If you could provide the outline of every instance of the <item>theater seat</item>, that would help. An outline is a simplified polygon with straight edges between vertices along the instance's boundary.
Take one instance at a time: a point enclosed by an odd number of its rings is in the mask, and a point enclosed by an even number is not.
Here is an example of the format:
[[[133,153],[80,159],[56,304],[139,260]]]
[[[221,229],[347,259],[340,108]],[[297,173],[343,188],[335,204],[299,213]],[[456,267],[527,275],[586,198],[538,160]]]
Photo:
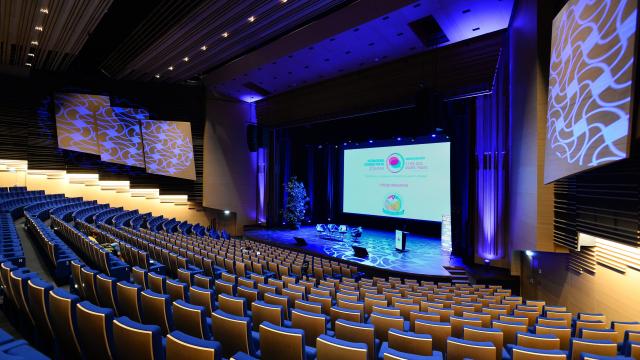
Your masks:
[[[478,342],[449,337],[447,341],[447,360],[463,360],[467,358],[477,360],[495,360],[496,356],[496,349],[491,342]]]
[[[106,308],[110,308],[114,310],[114,316],[118,316],[117,305],[117,288],[116,290],[117,279],[104,274],[100,274],[96,276],[96,292],[98,296],[99,305]]]
[[[44,341],[48,342],[53,339],[53,335],[48,312],[50,292],[54,289],[54,286],[44,280],[37,278],[31,278],[28,283],[29,305],[30,311],[33,317],[38,334],[44,335]]]
[[[380,352],[382,353],[384,349],[389,348],[403,352],[412,354],[428,356],[432,355],[433,351],[432,346],[432,339],[430,335],[426,334],[418,334],[411,332],[406,332],[395,329],[390,329],[388,333],[388,342],[382,343]]]
[[[276,326],[268,322],[263,322],[260,326],[259,334],[260,342],[260,350],[257,356],[264,360],[278,360],[282,359],[295,360],[313,360],[316,356],[316,349],[305,345],[305,338],[304,331],[299,329],[293,329]]]
[[[613,356],[617,355],[617,345],[613,342],[602,340],[592,340],[586,339],[572,338],[570,344],[570,351],[569,349],[570,360],[579,360],[582,353],[588,353],[596,355]]]
[[[0,359],[13,360],[47,360],[51,358],[39,352],[28,344],[25,340],[13,340],[1,345],[0,346]]]
[[[140,306],[140,295],[142,290],[141,286],[129,283],[130,282],[121,281],[116,285],[117,294],[118,314],[121,316],[125,316],[134,321],[139,323],[142,322]]]
[[[305,343],[309,346],[315,347],[315,343],[318,336],[326,334],[326,329],[329,322],[329,318],[322,314],[312,313],[297,309],[293,309],[291,312],[291,327],[304,330],[305,338]]]
[[[560,339],[556,335],[550,334],[533,334],[525,332],[518,332],[516,335],[516,344],[521,347],[537,349],[548,350],[560,350]]]
[[[116,318],[113,322],[114,351],[116,359],[151,359],[149,360],[163,359],[165,354],[162,342],[161,329],[155,325],[145,325],[132,321],[127,316]]]
[[[393,349],[388,348],[380,352],[380,357],[384,360],[436,360],[443,359],[442,352],[434,351],[433,355],[429,356],[425,356],[401,352]]]
[[[415,325],[415,332],[421,334],[427,334],[431,335],[433,343],[433,348],[438,351],[446,352],[447,344],[447,340],[451,335],[451,327],[450,323],[446,322],[435,322],[419,320],[416,320]]]
[[[158,294],[150,290],[145,290],[141,292],[141,309],[143,322],[146,324],[151,324],[159,326],[161,329],[164,336],[173,330],[173,317],[171,309],[171,303],[169,295]]]
[[[172,308],[174,328],[188,335],[204,339],[211,339],[210,327],[207,321],[210,315],[204,307],[187,303],[181,300],[177,300],[172,303]]]
[[[77,304],[76,309],[78,333],[78,340],[83,356],[88,359],[101,359],[108,360],[113,358],[114,354],[112,346],[113,346],[112,324],[114,317],[113,310],[96,306],[88,301],[84,301]]]
[[[223,350],[223,357],[229,357],[240,351],[251,355],[255,354],[250,332],[250,319],[245,317],[240,317],[229,314],[217,309],[211,316],[212,320],[212,333],[214,339],[222,344]]]
[[[275,325],[280,326],[284,326],[284,312],[282,306],[269,304],[258,300],[251,304],[252,315],[253,331],[259,331],[259,326],[263,321],[267,321]]]
[[[225,293],[219,293],[218,296],[218,305],[219,309],[225,312],[236,316],[243,317],[248,316],[247,311],[247,306],[245,298],[233,296]]]
[[[166,341],[166,360],[180,360],[184,359],[195,360],[217,360],[221,359],[222,349],[221,344],[216,341],[206,340],[188,335],[179,331],[174,331],[167,336]]]
[[[317,346],[317,360],[324,360],[348,359],[361,360],[368,360],[367,348],[366,344],[350,342],[338,339],[325,335],[320,335],[316,342]]]
[[[405,322],[403,317],[399,316],[394,316],[375,313],[372,312],[368,322],[374,325],[375,329],[376,338],[382,341],[387,341],[388,337],[388,329],[397,329],[401,331],[405,331]],[[407,327],[408,330],[408,324]]]
[[[375,338],[375,332],[373,324],[366,324],[358,322],[354,322],[342,319],[338,319],[334,324],[335,338],[356,343],[363,343],[367,345],[369,359],[375,359],[380,342],[380,341]]]
[[[558,350],[550,350],[536,349],[519,346],[514,346],[509,349],[511,360],[539,360],[537,359],[546,360],[566,360],[568,354],[564,351]]]
[[[488,341],[492,343],[496,348],[496,360],[500,360],[506,355],[506,351],[504,348],[504,343],[503,334],[501,330],[496,328],[488,328],[469,326],[465,326],[463,331],[465,340],[476,341]]]
[[[71,294],[61,288],[56,288],[49,293],[49,317],[54,335],[56,348],[60,358],[67,359],[81,359],[81,354],[80,346],[77,339],[76,305],[79,301],[79,297]]]

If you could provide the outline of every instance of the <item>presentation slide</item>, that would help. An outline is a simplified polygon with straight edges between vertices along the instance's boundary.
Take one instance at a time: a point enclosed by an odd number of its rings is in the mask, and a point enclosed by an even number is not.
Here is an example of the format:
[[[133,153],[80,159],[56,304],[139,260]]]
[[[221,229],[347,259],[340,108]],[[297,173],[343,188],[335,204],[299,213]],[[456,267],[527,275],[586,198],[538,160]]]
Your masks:
[[[347,213],[441,222],[443,215],[450,215],[450,142],[352,149],[344,149],[343,188],[343,212]]]

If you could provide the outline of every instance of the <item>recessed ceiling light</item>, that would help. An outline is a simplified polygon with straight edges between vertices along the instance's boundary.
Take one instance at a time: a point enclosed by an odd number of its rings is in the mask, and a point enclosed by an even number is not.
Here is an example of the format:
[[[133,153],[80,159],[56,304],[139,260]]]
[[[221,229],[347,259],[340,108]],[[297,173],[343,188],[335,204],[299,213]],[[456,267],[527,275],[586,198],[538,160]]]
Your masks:
[[[32,64],[27,62],[26,64],[25,62],[25,65],[31,67],[32,65]]]
[[[173,71],[174,69],[174,67],[173,66],[169,66],[168,69],[168,70]]]
[[[255,16],[252,16],[248,18],[249,23],[250,22],[254,22],[255,20]]]
[[[226,38],[230,35],[229,34],[228,32],[224,32],[222,35],[222,37]]]
[[[40,8],[40,12],[46,14],[50,13],[49,12],[47,8]]]
[[[283,4],[287,2],[287,0],[280,0],[281,4],[282,2]]]
[[[155,74],[155,78],[160,78],[160,74]]]
[[[188,62],[189,61],[189,57],[185,57],[182,59],[184,62]]]
[[[207,50],[207,46],[205,45],[204,45],[199,48],[203,51],[206,51]]]
[[[39,45],[38,41],[31,41],[31,45],[37,46],[38,45]]]
[[[43,27],[41,26],[35,26],[35,30],[39,31],[43,31]]]
[[[36,56],[35,55],[34,53],[27,53],[27,56],[32,57]]]

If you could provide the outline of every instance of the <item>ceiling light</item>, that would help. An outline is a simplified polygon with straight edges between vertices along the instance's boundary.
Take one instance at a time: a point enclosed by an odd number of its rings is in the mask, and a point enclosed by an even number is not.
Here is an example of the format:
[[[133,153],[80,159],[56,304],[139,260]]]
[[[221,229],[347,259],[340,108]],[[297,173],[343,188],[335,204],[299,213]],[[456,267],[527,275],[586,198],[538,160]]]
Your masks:
[[[40,12],[46,14],[50,13],[49,12],[47,8],[40,8]]]
[[[184,62],[188,62],[189,61],[189,57],[185,57],[182,59]]]
[[[222,37],[226,38],[230,35],[229,34],[228,32],[224,32],[222,35]]]
[[[174,67],[173,66],[169,66],[168,69],[168,70],[173,71],[174,69]]]
[[[36,56],[35,55],[34,53],[28,53],[27,56],[32,57]]]
[[[204,45],[199,48],[203,51],[206,51],[207,50],[207,46],[205,45]]]
[[[155,78],[160,78],[160,74],[155,74]]]
[[[254,22],[255,20],[255,16],[252,16],[248,18],[249,23],[250,22]]]
[[[43,31],[43,27],[41,26],[35,26],[35,30],[39,31]]]
[[[37,46],[38,45],[39,45],[38,41],[31,41],[31,45]]]
[[[27,62],[26,64],[25,62],[25,65],[31,67],[32,65],[32,64]]]
[[[283,4],[287,2],[287,0],[280,0],[281,4],[282,2]]]

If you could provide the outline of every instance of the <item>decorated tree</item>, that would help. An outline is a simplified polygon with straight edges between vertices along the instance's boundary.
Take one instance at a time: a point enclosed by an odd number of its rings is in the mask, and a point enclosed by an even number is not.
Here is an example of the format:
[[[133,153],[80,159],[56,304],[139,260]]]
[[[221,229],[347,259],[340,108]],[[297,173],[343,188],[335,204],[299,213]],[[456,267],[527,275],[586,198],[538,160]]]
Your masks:
[[[309,199],[307,196],[305,188],[302,182],[297,181],[297,177],[293,176],[284,187],[288,194],[287,201],[284,212],[284,218],[287,223],[298,229],[304,218]]]

